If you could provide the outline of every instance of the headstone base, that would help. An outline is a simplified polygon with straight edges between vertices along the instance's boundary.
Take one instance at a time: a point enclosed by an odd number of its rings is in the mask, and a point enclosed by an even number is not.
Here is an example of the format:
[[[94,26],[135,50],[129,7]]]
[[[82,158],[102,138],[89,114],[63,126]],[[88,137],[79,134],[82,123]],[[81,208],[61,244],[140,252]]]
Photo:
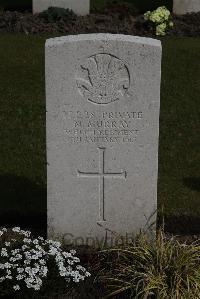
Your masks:
[[[173,11],[176,14],[182,15],[188,13],[195,12],[199,12],[200,10],[200,0],[174,0]]]

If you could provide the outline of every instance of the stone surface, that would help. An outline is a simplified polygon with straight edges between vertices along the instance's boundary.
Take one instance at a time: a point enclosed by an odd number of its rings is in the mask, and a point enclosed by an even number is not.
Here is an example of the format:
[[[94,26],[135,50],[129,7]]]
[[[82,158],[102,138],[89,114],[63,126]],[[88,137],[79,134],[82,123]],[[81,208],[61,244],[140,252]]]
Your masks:
[[[157,183],[159,120],[161,62],[161,46],[160,41],[152,39],[121,35],[101,34],[82,35],[61,37],[47,40],[46,45],[46,86],[47,108],[47,149],[48,171],[48,231],[49,237],[63,236],[67,243],[94,241],[100,244],[106,235],[109,243],[113,242],[114,232],[126,236],[137,232],[144,227],[148,219],[155,211],[157,207]]]
[[[67,8],[71,9],[78,15],[85,15],[89,14],[90,6],[90,0],[33,0],[33,13],[39,13],[49,8],[47,7],[59,7],[67,9]]]
[[[176,14],[184,14],[194,12],[199,12],[200,10],[200,0],[173,0],[173,12]]]

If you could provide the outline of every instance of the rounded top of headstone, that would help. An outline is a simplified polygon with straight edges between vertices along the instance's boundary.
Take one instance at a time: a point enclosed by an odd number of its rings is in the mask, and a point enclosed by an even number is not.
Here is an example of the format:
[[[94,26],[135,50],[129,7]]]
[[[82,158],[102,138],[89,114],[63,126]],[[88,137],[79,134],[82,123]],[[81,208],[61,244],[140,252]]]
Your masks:
[[[138,44],[142,44],[161,48],[161,44],[160,40],[149,38],[136,36],[119,34],[99,33],[98,34],[94,33],[92,34],[86,34],[70,35],[47,39],[46,42],[45,46],[48,47],[58,46],[58,45],[67,43],[71,42],[90,41],[114,41],[129,42]]]

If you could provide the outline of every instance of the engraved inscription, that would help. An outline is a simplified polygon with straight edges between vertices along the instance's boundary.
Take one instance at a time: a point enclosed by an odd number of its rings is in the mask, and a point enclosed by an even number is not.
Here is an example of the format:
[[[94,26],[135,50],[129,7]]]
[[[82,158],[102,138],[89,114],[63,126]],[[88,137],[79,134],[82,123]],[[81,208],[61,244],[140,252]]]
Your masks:
[[[104,192],[105,182],[105,178],[117,178],[126,179],[127,175],[126,171],[116,172],[111,173],[105,172],[105,148],[101,147],[98,148],[99,154],[99,171],[97,172],[83,172],[78,170],[78,177],[89,178],[99,178],[99,217],[98,222],[101,222],[106,221],[105,216],[105,197]]]
[[[98,142],[109,143],[134,143],[139,135],[139,134],[142,129],[143,112],[139,111],[109,111],[111,112],[103,111],[81,111],[67,110],[63,109],[63,118],[65,125],[64,131],[67,138],[67,142],[72,143],[94,143]]]
[[[122,98],[127,91],[130,85],[130,77],[128,69],[124,62],[118,58],[112,55],[108,54],[97,54],[88,58],[86,62],[82,64],[79,76],[77,79],[77,85],[80,92],[83,97],[92,103],[97,104],[108,104],[118,100]]]

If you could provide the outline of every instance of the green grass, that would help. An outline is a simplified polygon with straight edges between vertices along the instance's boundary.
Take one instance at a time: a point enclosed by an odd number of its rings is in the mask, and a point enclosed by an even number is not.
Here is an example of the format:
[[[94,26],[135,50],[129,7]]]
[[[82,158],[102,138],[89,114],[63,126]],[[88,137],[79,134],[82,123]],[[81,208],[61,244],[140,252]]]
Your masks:
[[[0,129],[0,223],[19,224],[44,228],[46,220],[46,159],[45,136],[45,92],[44,69],[44,48],[45,36],[0,35]],[[199,82],[200,74],[200,38],[166,38],[162,40],[163,49],[161,101],[158,192],[159,215],[167,216],[168,229],[175,232],[178,227],[185,232],[190,229],[195,230],[200,222],[200,186],[199,164],[200,158],[200,131],[199,120],[200,106],[199,102],[200,86]]]
[[[46,167],[45,142],[45,94],[44,71],[44,38],[34,37],[4,35],[0,37],[0,72],[1,76],[0,87],[1,100],[0,109],[0,123],[1,127],[0,136],[0,188],[1,192],[0,197],[0,221],[16,224],[30,223],[34,222],[37,227],[38,223],[45,222],[45,217],[46,203],[45,199]]]
[[[182,221],[184,217],[199,217],[200,213],[200,177],[199,172],[200,150],[200,131],[199,120],[200,106],[199,102],[200,86],[199,82],[200,74],[200,66],[197,62],[200,58],[200,38],[168,38],[163,41],[162,85],[161,90],[160,138],[159,157],[159,170],[158,191],[159,207],[160,211],[164,206],[164,212],[171,217],[176,216]],[[188,228],[183,226],[183,230]]]
[[[171,238],[165,236],[162,231],[158,231],[157,238],[152,239],[143,234],[138,235],[134,240],[133,244],[104,250],[100,254],[101,258],[99,262],[99,279],[106,283],[107,291],[107,295],[103,298],[115,298],[114,294],[120,296],[116,298],[135,298],[140,299],[144,298],[165,299],[195,299],[200,298],[200,265],[199,260],[200,248],[198,243],[188,245],[179,243],[174,236]]]

